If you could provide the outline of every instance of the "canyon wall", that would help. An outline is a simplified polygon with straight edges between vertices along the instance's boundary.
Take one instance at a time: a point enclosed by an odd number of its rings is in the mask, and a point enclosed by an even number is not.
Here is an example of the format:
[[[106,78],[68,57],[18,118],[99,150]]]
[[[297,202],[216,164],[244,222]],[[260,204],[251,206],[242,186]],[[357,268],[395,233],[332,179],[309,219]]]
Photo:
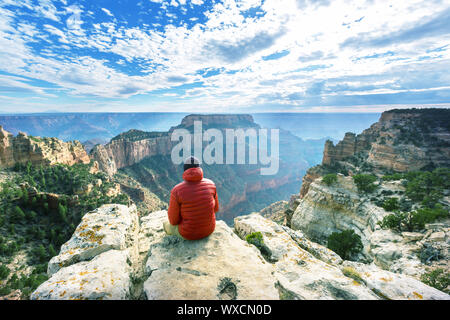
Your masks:
[[[410,109],[408,110],[392,110],[383,112],[378,122],[358,135],[351,133],[346,133],[345,138],[335,146],[328,140],[325,146],[322,164],[329,165],[348,158],[362,152],[367,152],[367,163],[381,170],[391,170],[399,172],[418,170],[428,165],[432,165],[436,167],[450,165],[450,110],[446,109]]]
[[[330,142],[326,142],[322,164],[309,169],[304,177],[299,196],[299,204],[291,210],[286,210],[286,224],[296,230],[300,230],[312,240],[325,245],[329,236],[334,232],[339,232],[350,229],[360,236],[364,247],[362,253],[353,259],[365,262],[372,262],[383,269],[398,273],[407,274],[418,278],[430,268],[442,268],[450,271],[449,260],[450,219],[445,218],[433,223],[425,224],[423,228],[414,232],[401,232],[382,228],[379,224],[385,216],[392,214],[397,210],[387,211],[383,208],[384,201],[395,197],[399,203],[409,204],[409,209],[404,206],[400,211],[411,212],[422,208],[420,203],[413,202],[408,196],[404,179],[386,181],[380,178],[386,174],[419,170],[432,170],[437,167],[450,167],[450,109],[408,109],[387,111],[382,114],[379,121],[358,135],[347,133],[342,141],[335,146]],[[352,176],[361,173],[375,175],[375,189],[369,192],[363,192],[357,188]],[[449,205],[448,190],[445,190],[438,204],[448,211]],[[440,258],[431,262],[422,257],[430,250],[437,250]],[[321,177],[331,173],[336,174],[337,180],[331,183],[325,183]]]
[[[346,133],[343,139],[335,145],[330,141],[326,141],[323,156],[322,165],[309,169],[303,181],[299,196],[303,197],[307,193],[310,183],[319,176],[339,170],[343,173],[354,173],[355,166],[360,167],[364,162],[365,168],[376,173],[391,172],[404,172],[418,170],[423,168],[450,167],[450,109],[412,109],[384,111],[379,120],[360,134]]]
[[[89,163],[90,159],[79,141],[64,142],[56,138],[49,138],[33,137],[21,132],[15,137],[0,126],[0,167],[7,168],[14,167],[17,163],[22,164],[26,163],[30,161],[33,165],[52,165],[57,163],[71,165],[78,163]]]

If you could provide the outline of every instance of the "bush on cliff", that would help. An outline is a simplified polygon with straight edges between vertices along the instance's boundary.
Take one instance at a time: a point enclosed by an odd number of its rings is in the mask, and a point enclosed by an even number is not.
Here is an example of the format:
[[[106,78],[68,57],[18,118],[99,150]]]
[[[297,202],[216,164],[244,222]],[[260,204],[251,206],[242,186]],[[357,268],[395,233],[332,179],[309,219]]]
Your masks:
[[[450,295],[450,291],[448,287],[450,286],[450,273],[442,268],[439,268],[432,271],[430,271],[426,273],[421,276],[421,281],[426,284],[444,292]]]
[[[113,203],[128,204],[128,198],[124,193],[112,197],[106,196],[107,191],[115,185],[102,173],[91,174],[89,165],[79,164],[72,166],[58,164],[51,166],[34,166],[29,162],[25,164],[19,164],[15,166],[16,173],[7,181],[0,183],[0,234],[5,236],[0,238],[0,265],[8,263],[19,250],[26,253],[27,258],[24,264],[40,271],[26,279],[19,278],[22,273],[18,268],[11,269],[11,274],[18,275],[11,280],[4,284],[5,290],[1,291],[4,295],[10,289],[21,289],[23,293],[22,298],[27,298],[29,292],[43,281],[47,263],[49,259],[57,254],[61,245],[71,237],[83,214],[106,203]],[[77,194],[88,184],[92,185],[91,192]],[[20,184],[25,183],[25,188]],[[102,183],[97,183],[99,179]]]
[[[345,230],[341,232],[333,232],[328,238],[327,247],[338,254],[341,258],[345,260],[349,260],[352,256],[359,253],[363,248],[360,236],[354,233],[354,231],[349,229],[350,230]]]
[[[328,186],[330,186],[337,182],[337,174],[333,173],[332,173],[325,175],[322,179],[322,181]]]
[[[266,246],[264,242],[262,233],[260,232],[254,232],[252,233],[247,235],[246,237],[246,241],[250,244],[255,245],[260,251],[263,256],[268,260],[270,260],[271,254],[271,253],[270,249]]]
[[[6,279],[10,272],[9,268],[6,266],[2,264],[0,266],[0,280]]]
[[[369,174],[358,174],[353,176],[353,179],[357,187],[360,192],[368,193],[372,192],[376,189],[377,185],[373,184],[377,179],[376,176]]]
[[[382,207],[387,211],[393,211],[399,209],[399,205],[398,200],[397,198],[387,198],[383,203]]]
[[[439,219],[445,218],[449,216],[449,211],[444,208],[440,204],[436,204],[434,208],[422,208],[415,211],[409,212],[396,212],[393,214],[388,215],[383,218],[383,220],[378,223],[383,229],[390,229],[398,231],[407,231],[411,232],[415,231],[419,231],[423,229],[427,223],[431,223]]]
[[[412,200],[416,202],[422,202],[422,205],[432,208],[443,195],[444,190],[448,190],[450,187],[450,168],[437,168],[431,172],[429,171],[421,171],[409,172],[404,176],[407,180],[405,194]]]

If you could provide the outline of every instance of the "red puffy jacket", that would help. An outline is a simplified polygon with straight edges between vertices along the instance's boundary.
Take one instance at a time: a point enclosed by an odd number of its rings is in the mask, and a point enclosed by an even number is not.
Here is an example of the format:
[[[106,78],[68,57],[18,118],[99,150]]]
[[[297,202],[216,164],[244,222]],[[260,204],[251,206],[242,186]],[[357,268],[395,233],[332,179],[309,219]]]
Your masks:
[[[191,240],[195,240],[203,238],[209,235],[214,231],[215,225],[215,214],[219,209],[219,204],[215,184],[210,180],[203,177],[203,170],[199,167],[187,169],[183,174],[183,182],[178,184],[172,189],[170,199],[168,213],[169,222],[173,225],[178,225],[179,233],[186,239]]]

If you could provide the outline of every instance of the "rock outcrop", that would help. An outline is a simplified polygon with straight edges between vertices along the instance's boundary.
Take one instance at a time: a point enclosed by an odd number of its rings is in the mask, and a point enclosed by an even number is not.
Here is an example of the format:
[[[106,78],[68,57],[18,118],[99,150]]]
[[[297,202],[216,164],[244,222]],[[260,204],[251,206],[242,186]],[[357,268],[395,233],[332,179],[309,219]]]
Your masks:
[[[99,163],[99,168],[111,176],[115,174],[118,169],[130,166],[143,160],[144,158],[159,155],[170,155],[172,144],[170,140],[170,136],[167,134],[162,136],[147,138],[140,140],[129,140],[126,135],[122,135],[120,138],[112,139],[107,145],[96,145],[90,153],[91,157]]]
[[[350,265],[364,275],[357,281],[342,269],[350,267],[341,258],[325,247],[310,241],[300,232],[277,224],[257,214],[236,218],[234,231],[222,221],[217,221],[216,231],[208,237],[197,241],[189,241],[165,235],[162,225],[167,216],[167,211],[158,211],[139,218],[135,206],[105,205],[85,215],[73,236],[61,249],[60,253],[50,261],[48,271],[50,278],[32,293],[31,299],[217,299],[225,300],[236,299],[438,299],[450,299],[448,295],[407,276],[384,271],[374,266]],[[262,252],[242,239],[254,232],[261,232],[267,250]]]
[[[376,190],[369,194],[359,192],[351,176],[358,173],[368,173],[381,176],[387,173],[426,169],[431,170],[438,166],[448,167],[450,163],[450,129],[448,125],[450,109],[433,109],[413,110],[392,110],[383,113],[379,121],[359,135],[347,133],[342,141],[335,146],[330,142],[326,142],[322,164],[309,169],[304,178],[300,193],[300,202],[293,214],[286,214],[286,218],[292,228],[303,232],[314,241],[325,244],[330,233],[351,229],[360,236],[364,246],[363,253],[355,259],[362,261],[372,261],[381,268],[394,272],[410,275],[419,278],[430,267],[437,267],[449,270],[448,262],[449,252],[449,235],[448,222],[437,223],[437,230],[430,231],[432,223],[419,232],[395,232],[391,230],[382,230],[378,224],[384,217],[393,212],[387,212],[381,207],[388,194],[404,203],[409,203],[415,208],[404,209],[410,211],[419,208],[419,204],[412,205],[411,200],[405,194],[404,181],[378,181]],[[337,181],[331,185],[324,184],[321,177],[329,173],[337,173]],[[448,196],[439,201],[448,211]],[[425,256],[434,254],[435,262],[431,263]]]
[[[193,114],[187,116],[183,118],[181,123],[178,127],[171,128],[171,132],[174,128],[184,128],[189,129],[193,127],[195,121],[201,121],[203,127],[212,127],[212,126],[220,128],[226,127],[233,128],[251,128],[249,127],[259,128],[259,125],[256,124],[252,116],[248,114],[210,114],[206,115],[198,114]]]
[[[0,167],[7,168],[13,167],[17,163],[26,163],[29,161],[35,165],[52,165],[57,163],[71,165],[78,163],[89,163],[90,159],[79,141],[64,142],[56,138],[47,138],[33,137],[21,132],[15,137],[10,133],[6,131],[0,126]]]
[[[450,120],[450,109],[415,109],[397,110],[393,109],[382,113],[379,121],[358,135],[351,133],[346,133],[344,139],[335,146],[331,141],[326,141],[322,164],[330,165],[346,159],[359,153],[365,153],[367,157],[367,163],[376,169],[384,171],[389,170],[400,172],[418,170],[427,166],[442,167],[450,167],[450,129],[448,124]]]
[[[360,260],[373,262],[381,268],[418,277],[425,271],[425,266],[421,261],[418,254],[426,242],[422,233],[412,233],[398,234],[390,230],[384,230],[377,224],[389,213],[369,200],[368,196],[360,195],[352,178],[337,174],[338,181],[331,186],[325,185],[320,177],[310,184],[308,192],[301,200],[292,216],[291,223],[292,228],[303,232],[312,240],[324,244],[331,233],[350,229],[360,236],[364,247]],[[385,191],[396,192],[405,190],[399,182],[385,182],[380,185],[376,194],[370,195],[375,198],[380,198]],[[441,241],[444,245],[446,237]],[[446,230],[443,225],[441,230]]]

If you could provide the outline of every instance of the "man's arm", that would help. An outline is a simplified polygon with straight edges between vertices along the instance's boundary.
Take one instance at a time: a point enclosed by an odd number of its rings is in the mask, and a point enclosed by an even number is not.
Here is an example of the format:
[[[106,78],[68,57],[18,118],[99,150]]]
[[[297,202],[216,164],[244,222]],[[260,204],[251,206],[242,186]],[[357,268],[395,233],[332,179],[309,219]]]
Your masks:
[[[181,217],[180,209],[180,205],[177,198],[176,194],[177,193],[172,190],[169,203],[168,214],[168,218],[171,225],[177,225],[180,223]]]

